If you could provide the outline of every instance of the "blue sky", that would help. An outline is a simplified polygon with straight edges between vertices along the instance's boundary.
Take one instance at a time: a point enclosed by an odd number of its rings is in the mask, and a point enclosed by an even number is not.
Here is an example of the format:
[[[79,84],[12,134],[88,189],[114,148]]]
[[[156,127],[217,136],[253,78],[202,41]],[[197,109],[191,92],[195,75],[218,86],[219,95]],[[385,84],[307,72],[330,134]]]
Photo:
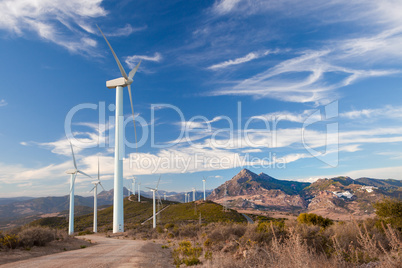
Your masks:
[[[115,101],[115,90],[106,88],[104,82],[121,76],[112,55],[95,25],[101,26],[128,73],[142,58],[142,63],[132,86],[138,138],[144,140],[137,152],[132,143],[126,146],[124,169],[125,179],[136,175],[144,186],[151,186],[162,175],[161,190],[178,191],[202,188],[202,178],[207,176],[207,188],[217,187],[245,167],[257,173],[263,172],[279,179],[313,181],[318,178],[345,175],[355,178],[364,177],[402,179],[402,106],[401,102],[402,62],[402,19],[399,13],[402,3],[398,1],[294,1],[227,0],[205,1],[123,1],[82,0],[58,1],[1,0],[0,5],[0,72],[1,76],[0,97],[0,197],[63,195],[69,194],[69,177],[64,171],[73,167],[67,137],[72,134],[79,167],[95,177],[99,156],[105,188],[110,189],[113,183],[114,112],[109,109]],[[125,135],[129,143],[135,142],[128,93],[124,90]],[[91,180],[78,176],[76,194],[88,195]]]

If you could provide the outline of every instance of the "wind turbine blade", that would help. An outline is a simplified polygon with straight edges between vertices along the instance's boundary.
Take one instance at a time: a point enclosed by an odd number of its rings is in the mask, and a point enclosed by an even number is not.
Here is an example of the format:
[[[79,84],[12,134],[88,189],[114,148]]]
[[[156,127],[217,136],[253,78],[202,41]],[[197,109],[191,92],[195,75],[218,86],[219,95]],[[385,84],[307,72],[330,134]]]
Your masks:
[[[146,187],[144,187],[152,190],[156,190],[154,188]]]
[[[131,89],[131,85],[128,85],[128,89],[130,100],[130,101],[132,112],[134,127],[135,137],[136,151],[138,152],[137,140],[136,127],[134,111],[133,106],[132,96]]]
[[[90,178],[93,178],[91,176],[79,170],[77,170],[77,172],[82,174]]]
[[[106,191],[100,181],[99,182],[100,187],[101,186],[104,191]]]
[[[127,75],[119,60],[112,47],[105,36],[101,30],[98,25],[97,26],[101,33],[108,45],[112,53],[119,68],[122,75],[125,79],[128,79]]]
[[[77,169],[76,161],[73,149],[71,142],[70,140],[70,145],[72,153],[73,161],[74,166],[77,171]]]
[[[128,77],[132,79],[137,71],[140,65],[142,60],[140,60],[138,64],[131,70]]]
[[[160,175],[155,189],[156,189],[157,191],[158,187],[161,177],[161,175]]]
[[[74,175],[74,176],[70,190],[70,195],[72,191],[74,189],[75,181],[77,174],[76,172]]]
[[[90,192],[92,192],[96,187],[95,185]]]
[[[98,181],[100,181],[100,171],[99,160],[99,156],[98,158]]]

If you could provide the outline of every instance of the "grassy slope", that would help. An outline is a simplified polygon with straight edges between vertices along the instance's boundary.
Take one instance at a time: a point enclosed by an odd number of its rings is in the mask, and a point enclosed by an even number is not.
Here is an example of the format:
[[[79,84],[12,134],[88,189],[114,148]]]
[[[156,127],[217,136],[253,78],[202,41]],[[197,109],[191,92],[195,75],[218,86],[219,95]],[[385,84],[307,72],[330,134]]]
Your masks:
[[[180,203],[169,201],[163,201],[163,207],[170,205],[167,209],[161,212],[159,221],[159,225],[164,225],[167,223],[172,223],[176,224],[181,223],[198,222],[200,212],[201,214],[202,222],[246,222],[245,218],[240,214],[232,210],[223,213],[221,205],[211,202],[200,202]],[[141,197],[141,203],[128,201],[128,197],[124,199],[124,207],[125,229],[128,229],[143,222],[152,216],[152,199]],[[98,229],[112,230],[113,206],[111,206],[102,210],[98,211]],[[68,223],[66,218],[56,217],[46,218],[35,221],[31,224],[36,224],[50,226],[60,228],[67,228]],[[82,231],[93,226],[93,212],[86,215],[75,217],[75,231]],[[151,225],[153,220],[149,220],[145,225]],[[133,200],[138,200],[134,196]]]

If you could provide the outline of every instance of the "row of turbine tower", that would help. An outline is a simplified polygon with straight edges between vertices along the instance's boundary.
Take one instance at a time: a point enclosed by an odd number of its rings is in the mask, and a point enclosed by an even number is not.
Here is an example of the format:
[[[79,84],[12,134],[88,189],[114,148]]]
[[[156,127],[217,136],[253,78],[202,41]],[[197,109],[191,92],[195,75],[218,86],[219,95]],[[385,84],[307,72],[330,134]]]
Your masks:
[[[74,191],[75,181],[78,174],[79,173],[90,178],[93,178],[84,172],[78,169],[74,152],[72,145],[70,141],[70,146],[71,150],[74,168],[65,172],[71,176],[70,185],[70,193],[69,216],[69,225],[68,234],[71,235],[74,233]],[[93,232],[96,233],[97,231],[97,188],[99,184],[103,190],[105,190],[102,185],[100,179],[100,170],[99,157],[98,159],[98,169],[97,180],[90,182],[95,185],[90,192],[94,191],[94,209],[93,228]],[[156,194],[160,203],[161,198],[158,192],[158,187],[160,182],[161,176],[160,176],[157,183],[155,188],[146,187],[153,193],[153,228],[156,228]],[[135,176],[132,180],[132,194],[135,195],[135,188],[136,179]],[[203,180],[203,196],[204,202],[206,199],[205,184],[206,182],[205,177]],[[141,182],[138,182],[138,202],[140,202],[141,192]],[[185,192],[185,203],[190,202],[190,192]],[[192,188],[193,197],[193,201],[196,201],[196,189]],[[164,200],[166,200],[166,192],[164,195]],[[130,189],[129,194],[130,196]]]
[[[74,169],[65,171],[68,174],[70,174],[70,188],[69,219],[69,223],[68,234],[71,235],[74,233],[74,191],[75,181],[78,174],[79,173],[92,179],[93,178],[89,175],[78,169],[74,152],[72,145],[70,141],[70,146],[72,154]],[[94,213],[93,228],[93,232],[97,233],[97,188],[99,184],[101,186],[103,190],[105,190],[102,185],[100,179],[100,174],[99,157],[98,159],[98,175],[97,180],[91,183],[95,185],[94,186],[90,192],[94,191]]]

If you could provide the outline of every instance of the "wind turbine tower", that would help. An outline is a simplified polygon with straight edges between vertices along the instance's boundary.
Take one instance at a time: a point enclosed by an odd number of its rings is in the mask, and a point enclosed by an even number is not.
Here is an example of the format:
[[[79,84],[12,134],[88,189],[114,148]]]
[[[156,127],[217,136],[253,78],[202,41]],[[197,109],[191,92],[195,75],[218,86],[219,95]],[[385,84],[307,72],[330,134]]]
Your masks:
[[[72,154],[74,169],[65,171],[68,174],[70,174],[70,191],[69,218],[69,225],[68,234],[71,235],[74,233],[74,188],[75,180],[79,172],[80,173],[90,178],[92,178],[92,177],[85,173],[79,170],[77,166],[75,157],[73,149],[71,142],[70,141],[70,146]]]
[[[205,202],[206,199],[206,181],[205,176],[203,180],[202,179],[203,183],[203,198]]]
[[[128,76],[127,75],[112,47],[99,27],[98,28],[109,47],[120,70],[122,77],[107,81],[105,86],[111,89],[116,89],[115,123],[115,147],[114,170],[114,190],[113,213],[113,233],[124,232],[124,221],[123,198],[123,169],[124,147],[124,134],[123,95],[123,88],[127,86],[130,99],[134,125],[135,130],[135,121],[132,98],[131,91],[131,85],[133,81],[133,78],[140,65],[141,61],[131,70]],[[136,131],[135,133],[135,139],[136,137]]]
[[[136,192],[135,187],[136,178],[134,177],[133,176],[132,183],[132,193],[134,196]]]
[[[196,201],[196,189],[194,188],[192,189],[193,195],[193,201]]]
[[[158,187],[160,180],[161,177],[159,177],[157,184],[155,188],[145,187],[149,189],[153,192],[153,227],[155,230],[156,226],[156,192],[158,191]]]
[[[89,192],[94,191],[94,213],[93,228],[93,232],[96,233],[97,233],[97,186],[99,185],[101,186],[103,190],[105,190],[102,185],[100,179],[100,172],[99,161],[99,157],[98,160],[98,180],[91,183],[95,185],[94,186],[92,190]]]
[[[140,195],[141,191],[140,188],[141,184],[139,181],[138,186],[138,202],[142,201],[140,199]]]

